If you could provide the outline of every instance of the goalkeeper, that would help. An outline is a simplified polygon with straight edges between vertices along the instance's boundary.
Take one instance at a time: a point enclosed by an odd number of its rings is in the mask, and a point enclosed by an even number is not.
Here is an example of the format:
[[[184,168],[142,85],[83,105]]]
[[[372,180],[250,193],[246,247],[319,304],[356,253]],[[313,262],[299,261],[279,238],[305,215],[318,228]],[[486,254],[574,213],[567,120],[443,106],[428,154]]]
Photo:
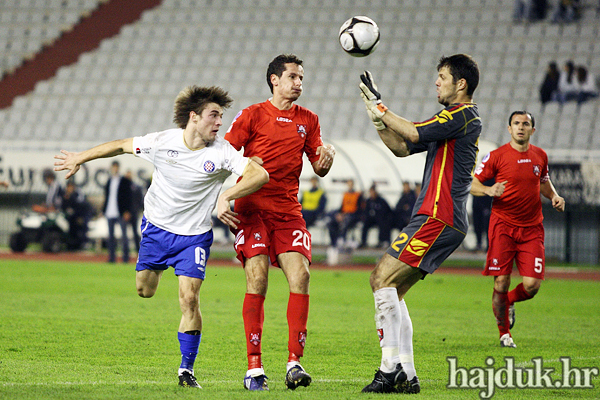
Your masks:
[[[435,271],[441,264],[462,242],[468,230],[467,202],[478,150],[478,141],[481,131],[481,122],[476,104],[472,103],[473,93],[479,82],[479,68],[470,56],[459,54],[448,57],[442,57],[437,67],[438,74],[435,83],[437,90],[437,99],[445,108],[424,122],[414,123],[394,114],[383,103],[370,71],[361,75],[361,96],[365,102],[368,113],[384,144],[399,158],[422,152],[427,152],[421,192],[415,204],[410,221],[393,242],[376,266],[370,277],[370,283],[373,291],[376,311],[375,319],[382,352],[381,364],[372,382],[364,388],[363,392],[389,393],[393,392],[420,393],[420,384],[414,366],[412,340],[412,323],[404,299],[405,294],[417,282]]]

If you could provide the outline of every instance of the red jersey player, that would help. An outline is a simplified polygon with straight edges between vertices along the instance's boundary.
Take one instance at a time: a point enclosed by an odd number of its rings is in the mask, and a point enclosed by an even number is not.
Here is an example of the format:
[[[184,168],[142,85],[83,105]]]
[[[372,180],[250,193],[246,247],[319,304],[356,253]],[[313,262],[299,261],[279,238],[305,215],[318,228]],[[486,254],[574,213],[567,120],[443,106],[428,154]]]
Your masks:
[[[306,154],[316,174],[322,177],[326,175],[331,167],[335,153],[332,145],[323,146],[318,116],[306,108],[293,104],[302,95],[303,61],[294,55],[278,55],[268,66],[266,78],[274,97],[264,102],[252,105],[238,113],[225,137],[238,151],[243,147],[245,156],[260,158],[271,180],[257,192],[241,201],[236,201],[234,208],[240,221],[236,230],[235,247],[238,259],[244,264],[247,286],[243,307],[243,316],[247,343],[248,369],[243,382],[247,390],[269,390],[261,359],[261,345],[264,315],[264,304],[268,283],[269,260],[275,266],[281,268],[287,279],[290,292],[287,314],[289,330],[289,354],[285,384],[292,390],[299,386],[309,386],[311,378],[298,363],[305,347],[309,299],[309,267],[311,260],[311,237],[301,213],[301,206],[298,201],[299,179],[303,164],[302,157]]]
[[[531,113],[524,111],[514,111],[509,118],[508,130],[511,136],[511,141],[486,155],[475,172],[471,193],[476,196],[492,196],[493,200],[489,228],[489,246],[484,274],[494,276],[494,289],[492,303],[500,334],[500,346],[505,347],[516,347],[510,332],[514,322],[514,303],[530,299],[537,293],[544,277],[545,268],[544,235],[542,208],[540,193],[550,200],[557,211],[564,212],[565,200],[558,195],[550,180],[548,172],[548,158],[544,150],[528,143],[535,130],[535,121]],[[524,281],[509,292],[513,262],[514,260]],[[492,186],[485,186],[482,182],[495,177],[496,183]]]

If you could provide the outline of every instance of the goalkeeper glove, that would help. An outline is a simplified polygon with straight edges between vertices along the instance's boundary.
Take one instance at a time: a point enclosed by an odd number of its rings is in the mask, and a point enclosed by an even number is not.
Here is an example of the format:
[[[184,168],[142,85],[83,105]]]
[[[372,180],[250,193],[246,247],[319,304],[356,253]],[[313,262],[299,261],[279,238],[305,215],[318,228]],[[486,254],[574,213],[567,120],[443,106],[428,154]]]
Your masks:
[[[380,120],[388,109],[381,101],[381,96],[373,79],[372,75],[369,71],[365,71],[360,77],[362,82],[358,85],[361,90],[364,96],[362,96],[368,109]]]
[[[378,131],[386,129],[387,127],[384,122],[373,113],[367,105],[366,109],[369,116],[373,124]],[[361,91],[361,96],[365,102],[366,103],[370,103],[370,101]]]

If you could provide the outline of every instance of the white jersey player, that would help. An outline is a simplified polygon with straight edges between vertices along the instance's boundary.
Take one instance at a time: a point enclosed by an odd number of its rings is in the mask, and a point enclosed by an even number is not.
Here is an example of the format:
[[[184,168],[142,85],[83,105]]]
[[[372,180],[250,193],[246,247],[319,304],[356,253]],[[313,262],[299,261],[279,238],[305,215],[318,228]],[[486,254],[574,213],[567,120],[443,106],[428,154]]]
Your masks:
[[[136,285],[139,296],[146,298],[155,295],[162,273],[172,265],[179,280],[179,300],[182,316],[178,332],[182,360],[179,370],[179,385],[200,388],[195,378],[193,368],[201,339],[202,319],[199,307],[199,291],[205,276],[205,270],[213,238],[210,218],[216,204],[218,218],[229,227],[237,228],[237,214],[230,209],[230,201],[254,192],[269,180],[268,173],[255,161],[242,156],[226,141],[217,135],[222,123],[223,110],[233,102],[226,91],[218,87],[201,87],[191,86],[180,92],[175,101],[174,121],[180,128],[153,133],[143,136],[108,142],[79,153],[62,150],[60,155],[55,155],[55,171],[68,170],[67,179],[78,171],[81,164],[96,159],[130,153],[153,163],[154,167],[153,180],[144,200],[144,217],[142,221],[142,236],[136,269]],[[219,195],[223,182],[232,173],[243,176],[236,184]]]

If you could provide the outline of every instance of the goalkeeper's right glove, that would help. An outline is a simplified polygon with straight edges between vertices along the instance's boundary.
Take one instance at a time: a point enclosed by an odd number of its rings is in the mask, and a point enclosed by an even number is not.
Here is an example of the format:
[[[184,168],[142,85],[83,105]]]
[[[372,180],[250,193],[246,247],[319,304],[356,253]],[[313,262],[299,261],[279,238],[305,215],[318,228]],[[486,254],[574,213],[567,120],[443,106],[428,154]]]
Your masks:
[[[381,101],[381,96],[379,92],[376,84],[374,83],[372,75],[369,71],[365,71],[360,77],[362,82],[359,85],[363,95],[363,99],[368,109],[380,120],[388,109]]]
[[[368,106],[366,106],[366,109],[369,116],[373,124],[378,131],[386,129],[387,127],[383,121],[374,114]],[[361,91],[361,96],[365,102],[366,103],[370,103],[370,101]]]

